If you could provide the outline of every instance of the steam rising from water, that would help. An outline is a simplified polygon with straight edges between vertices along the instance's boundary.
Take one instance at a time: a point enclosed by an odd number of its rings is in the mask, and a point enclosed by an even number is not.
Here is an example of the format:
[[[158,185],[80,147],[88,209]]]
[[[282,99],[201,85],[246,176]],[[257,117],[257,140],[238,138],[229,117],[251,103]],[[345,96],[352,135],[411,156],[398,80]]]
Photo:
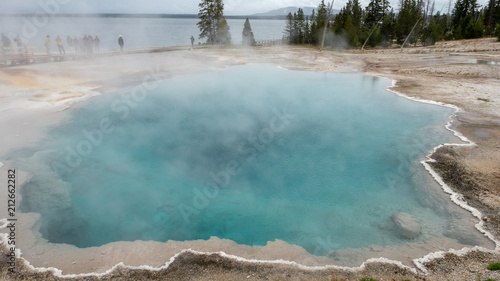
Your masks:
[[[96,246],[115,241],[154,240],[158,241],[207,239],[211,236],[230,239],[242,244],[263,245],[276,239],[299,245],[314,254],[323,255],[333,250],[348,247],[357,248],[373,244],[392,245],[406,242],[388,222],[395,212],[411,213],[422,223],[423,233],[412,241],[423,241],[430,238],[450,236],[449,220],[457,215],[456,207],[438,192],[433,193],[429,177],[418,162],[430,149],[450,138],[443,126],[451,113],[450,109],[417,103],[390,94],[383,89],[390,81],[354,74],[329,74],[286,71],[271,67],[245,67],[230,67],[224,71],[168,80],[155,90],[138,94],[135,100],[130,89],[94,99],[75,109],[67,123],[54,129],[33,156],[20,162],[34,177],[22,187],[23,198],[21,210],[42,213],[42,234],[51,242],[72,244],[82,247]],[[468,241],[478,245],[482,241]]]

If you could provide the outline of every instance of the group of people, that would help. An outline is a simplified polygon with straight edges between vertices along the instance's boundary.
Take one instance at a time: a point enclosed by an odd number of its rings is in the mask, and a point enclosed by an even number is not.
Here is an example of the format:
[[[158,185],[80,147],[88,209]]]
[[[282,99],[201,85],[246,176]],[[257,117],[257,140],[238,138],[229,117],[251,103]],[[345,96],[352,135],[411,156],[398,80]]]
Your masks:
[[[66,41],[67,46],[69,50],[75,53],[82,54],[92,54],[100,51],[100,40],[98,36],[93,37],[90,35],[84,35],[83,37],[79,37],[75,36],[72,38],[71,36],[67,36]],[[12,42],[6,35],[2,33],[1,38],[2,54],[6,54],[11,50]],[[66,54],[63,41],[59,35],[58,35],[55,40],[56,45],[58,49],[60,55]],[[45,46],[47,54],[51,56],[52,44],[52,40],[50,35],[46,35],[44,47]],[[18,35],[14,38],[14,42],[16,43],[20,53],[22,53],[23,42],[21,37]],[[124,48],[124,40],[121,34],[118,38],[118,44],[122,52]],[[190,39],[192,48],[194,48],[195,37],[191,36]]]
[[[100,52],[100,45],[101,41],[97,34],[94,38],[90,35],[85,35],[81,37],[74,36],[73,38],[68,35],[65,41],[58,35],[57,36],[54,43],[56,45],[60,55],[65,55],[67,51],[79,54],[91,54]],[[29,49],[24,43],[22,37],[18,34],[13,40],[17,46],[17,50],[8,36],[3,33],[1,33],[0,45],[3,56],[7,55],[18,54],[23,55]],[[53,41],[49,34],[45,36],[44,44],[47,55],[51,55],[52,53]],[[125,44],[121,34],[118,38],[118,44],[122,52]],[[66,45],[68,49],[64,49]]]
[[[100,40],[98,36],[93,37],[90,35],[85,35],[82,37],[76,37],[72,38],[69,36],[67,36],[67,41],[68,47],[70,47],[74,52],[78,53],[82,53],[93,54],[94,52],[98,53],[100,50]]]
[[[5,54],[9,52],[12,46],[12,42],[9,37],[7,37],[3,32],[1,35],[1,42],[2,50],[2,54]],[[19,49],[19,52],[22,52],[23,42],[20,36],[18,34],[14,39],[14,41]]]
[[[99,52],[100,48],[100,40],[98,36],[93,37],[90,35],[85,35],[82,37],[76,37],[72,38],[71,36],[67,36],[66,40],[67,44],[71,51],[82,54],[93,54],[95,50],[95,52]],[[58,48],[59,54],[62,55],[66,53],[63,41],[59,35],[58,35],[55,41]],[[49,34],[45,39],[45,45],[48,55],[52,54],[51,53],[52,41]]]

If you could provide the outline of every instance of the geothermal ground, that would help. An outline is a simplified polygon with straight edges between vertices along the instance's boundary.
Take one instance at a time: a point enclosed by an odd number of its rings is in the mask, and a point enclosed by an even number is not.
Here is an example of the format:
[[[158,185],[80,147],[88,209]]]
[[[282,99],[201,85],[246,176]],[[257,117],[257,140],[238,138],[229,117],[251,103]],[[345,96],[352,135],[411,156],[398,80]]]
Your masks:
[[[464,201],[482,212],[485,228],[500,241],[500,43],[491,38],[476,40],[441,42],[431,47],[342,52],[328,50],[321,52],[315,48],[279,46],[244,49],[236,47],[224,48],[202,48],[190,51],[186,48],[169,48],[150,51],[132,51],[122,54],[111,53],[99,55],[92,59],[0,68],[0,94],[2,118],[0,122],[4,143],[0,150],[2,155],[13,149],[32,145],[45,134],[48,126],[56,124],[64,118],[64,111],[73,104],[96,95],[114,92],[124,81],[139,82],[146,76],[168,77],[188,74],[238,64],[273,64],[292,69],[333,72],[361,72],[397,80],[393,90],[410,97],[454,105],[462,109],[457,115],[456,129],[478,145],[470,147],[444,147],[435,153],[433,167],[451,188],[464,195]],[[500,273],[486,269],[489,263],[500,262],[500,252],[496,251],[482,251],[478,250],[447,253],[428,261],[423,260],[420,268],[410,265],[415,270],[390,263],[372,262],[354,270],[335,268],[317,270],[289,265],[237,261],[229,257],[217,254],[208,255],[183,252],[167,268],[155,271],[119,267],[103,277],[79,277],[74,279],[85,280],[328,280],[358,280],[364,276],[382,280],[484,280],[489,279],[500,280]],[[168,262],[157,249],[164,243],[145,244],[120,242],[84,251],[62,245],[64,255],[54,256],[47,252],[49,246],[38,244],[23,252],[23,256],[35,267],[56,267],[68,273],[104,272],[125,259],[127,265],[136,266],[144,264],[140,251],[156,260],[150,266],[159,267]],[[9,273],[3,260],[0,277],[4,280],[60,280],[50,272],[38,273],[18,258],[16,274]],[[37,217],[31,214],[19,214],[24,223],[24,229],[18,229],[18,238],[25,245],[35,245],[41,238],[29,230],[36,227]],[[264,251],[267,256],[285,246],[275,241],[259,252],[248,250],[247,255],[258,257]],[[294,260],[302,261],[305,254],[299,250],[286,249],[294,254]],[[230,246],[224,241],[211,241],[215,250]],[[168,250],[175,254],[182,250],[181,244]],[[7,259],[8,250],[2,245],[2,258]],[[77,262],[69,257],[76,254],[84,258]],[[7,193],[1,192],[0,199],[5,203]],[[1,173],[0,182],[6,182],[6,173]],[[26,174],[19,174],[18,180],[26,180]],[[7,217],[6,210],[1,209],[0,217]],[[375,256],[377,249],[367,248],[362,251],[373,251]],[[319,259],[313,264],[321,264],[323,260]],[[12,163],[3,163],[7,168]]]

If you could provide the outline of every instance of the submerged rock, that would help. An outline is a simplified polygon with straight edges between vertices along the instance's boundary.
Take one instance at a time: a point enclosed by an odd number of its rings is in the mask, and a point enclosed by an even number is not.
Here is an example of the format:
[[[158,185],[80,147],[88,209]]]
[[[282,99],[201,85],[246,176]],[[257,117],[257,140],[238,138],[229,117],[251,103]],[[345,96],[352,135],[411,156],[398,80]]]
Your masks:
[[[399,236],[406,239],[414,239],[420,236],[422,232],[422,228],[420,220],[411,215],[407,213],[396,213],[391,216],[391,219],[395,226],[395,230],[397,231]]]

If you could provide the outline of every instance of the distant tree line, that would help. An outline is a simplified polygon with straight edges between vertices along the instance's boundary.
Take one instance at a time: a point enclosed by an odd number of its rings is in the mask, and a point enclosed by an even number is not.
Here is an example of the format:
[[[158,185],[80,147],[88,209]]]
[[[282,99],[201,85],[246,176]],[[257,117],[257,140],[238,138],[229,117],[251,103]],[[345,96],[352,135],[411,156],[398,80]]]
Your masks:
[[[489,0],[488,6],[482,7],[477,4],[477,0],[456,0],[454,7],[451,1],[442,7],[435,7],[435,0],[399,0],[399,12],[395,12],[388,0],[370,0],[368,6],[362,7],[359,0],[349,0],[339,13],[328,18],[327,6],[323,0],[310,16],[305,16],[301,8],[295,14],[288,13],[284,34],[290,44],[306,44],[319,45],[322,39],[325,23],[327,30],[325,38],[325,46],[352,48],[359,48],[365,45],[372,47],[380,46],[387,47],[393,44],[413,44],[432,45],[439,40],[469,39],[490,36],[496,36],[500,39],[500,0]]]

